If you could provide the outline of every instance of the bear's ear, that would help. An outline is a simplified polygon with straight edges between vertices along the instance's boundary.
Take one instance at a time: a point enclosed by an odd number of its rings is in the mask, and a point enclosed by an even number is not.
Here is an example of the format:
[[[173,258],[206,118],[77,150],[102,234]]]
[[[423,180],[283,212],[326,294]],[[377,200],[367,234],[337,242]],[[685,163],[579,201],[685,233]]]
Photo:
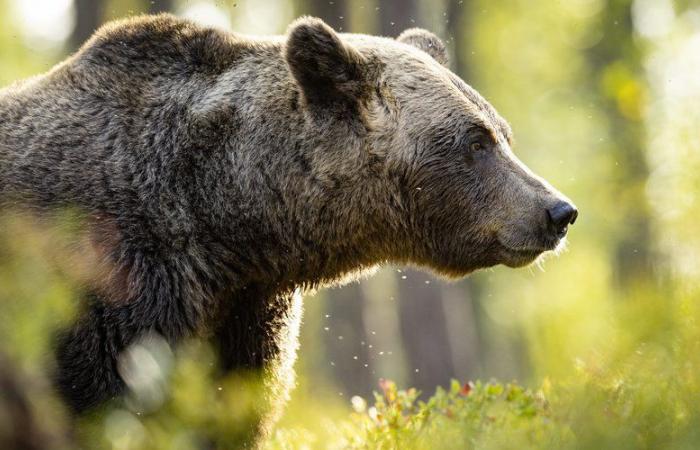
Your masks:
[[[446,48],[443,42],[434,34],[424,29],[418,28],[412,28],[404,31],[397,37],[397,41],[411,45],[423,51],[431,56],[431,57],[444,66],[447,66],[448,62],[448,57]]]
[[[285,51],[285,59],[295,80],[301,89],[305,100],[309,105],[329,107],[341,105],[345,106],[356,105],[365,89],[364,71],[365,59],[350,45],[343,42],[333,29],[319,19],[310,17],[302,17],[294,22],[289,28]]]

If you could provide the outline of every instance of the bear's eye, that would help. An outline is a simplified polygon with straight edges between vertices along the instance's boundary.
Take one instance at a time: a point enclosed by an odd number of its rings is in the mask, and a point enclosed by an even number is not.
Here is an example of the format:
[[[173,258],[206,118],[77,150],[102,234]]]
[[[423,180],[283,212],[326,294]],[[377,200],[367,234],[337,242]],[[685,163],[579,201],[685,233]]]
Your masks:
[[[483,149],[483,147],[481,143],[479,142],[474,142],[470,144],[470,150],[474,152],[477,152]]]

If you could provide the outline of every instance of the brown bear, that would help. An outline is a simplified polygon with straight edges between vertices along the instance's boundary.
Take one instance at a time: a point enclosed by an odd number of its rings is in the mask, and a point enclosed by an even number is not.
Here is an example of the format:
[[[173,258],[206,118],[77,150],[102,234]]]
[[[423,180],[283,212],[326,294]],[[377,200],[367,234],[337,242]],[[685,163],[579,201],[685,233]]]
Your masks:
[[[57,386],[67,403],[78,412],[121,394],[125,386],[116,366],[120,353],[146,333],[157,332],[173,344],[189,336],[212,336],[224,370],[248,368],[264,370],[274,419],[292,384],[301,301],[295,293],[347,279],[363,270],[386,262],[417,265],[449,277],[463,277],[474,270],[499,264],[524,266],[559,244],[578,214],[571,202],[528,169],[512,154],[510,126],[485,99],[447,68],[445,47],[435,35],[420,29],[408,30],[396,39],[335,32],[319,19],[304,17],[292,23],[285,37],[253,38],[202,27],[166,14],[131,19],[106,25],[74,55],[45,74],[0,91],[0,192],[7,203],[26,205],[39,213],[69,206],[85,212],[85,231],[100,266],[86,291],[87,309],[57,343]]]

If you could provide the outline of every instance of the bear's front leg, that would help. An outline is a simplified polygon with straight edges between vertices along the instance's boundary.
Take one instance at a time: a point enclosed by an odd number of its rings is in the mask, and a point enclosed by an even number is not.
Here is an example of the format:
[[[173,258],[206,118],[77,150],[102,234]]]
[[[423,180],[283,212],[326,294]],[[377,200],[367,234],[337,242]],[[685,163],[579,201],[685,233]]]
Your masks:
[[[276,294],[256,286],[248,286],[232,295],[226,302],[226,311],[215,337],[219,353],[221,367],[226,373],[238,370],[261,372],[265,392],[264,407],[259,423],[254,444],[259,446],[270,433],[275,423],[281,414],[295,383],[294,365],[298,346],[298,338],[302,312],[302,297],[299,291],[282,294]]]
[[[118,372],[119,355],[141,337],[152,332],[162,335],[171,345],[175,345],[185,337],[196,335],[215,312],[216,306],[210,293],[216,290],[214,283],[194,275],[196,271],[186,264],[186,258],[173,259],[171,263],[147,261],[141,257],[137,272],[134,266],[127,286],[119,290],[122,295],[117,299],[93,293],[88,296],[87,308],[78,318],[73,326],[59,336],[56,348],[57,371],[55,381],[60,394],[73,412],[79,413],[124,393],[125,384]]]
[[[85,311],[71,328],[61,332],[57,340],[56,351],[56,364],[55,383],[61,397],[72,412],[79,413],[104,402],[121,394],[125,386],[117,370],[117,358],[139,330],[129,324],[127,307],[114,308],[97,295],[89,294],[87,301],[87,306]]]

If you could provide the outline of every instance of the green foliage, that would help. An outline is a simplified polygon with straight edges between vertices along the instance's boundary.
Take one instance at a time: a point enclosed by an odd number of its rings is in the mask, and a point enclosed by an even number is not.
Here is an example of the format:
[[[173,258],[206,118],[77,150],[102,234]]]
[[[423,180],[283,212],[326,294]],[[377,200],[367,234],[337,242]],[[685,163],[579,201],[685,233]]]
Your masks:
[[[157,363],[155,376],[145,370],[138,378],[142,380],[141,388],[132,389],[129,396],[125,401],[108,407],[81,422],[81,444],[92,449],[155,450],[213,448],[241,448],[257,428],[257,424],[265,405],[263,387],[256,374],[237,373],[226,377],[217,377],[214,368],[214,356],[210,348],[200,342],[190,342],[177,351],[172,362],[168,346],[141,344],[142,358],[153,358]],[[140,367],[149,365],[141,361]]]
[[[505,448],[509,443],[518,442],[520,448],[540,448],[544,435],[549,440],[558,430],[552,424],[546,399],[541,391],[532,392],[516,384],[480,383],[461,385],[455,380],[448,391],[439,387],[435,394],[425,402],[417,400],[418,394],[414,389],[398,390],[392,382],[382,381],[382,394],[376,394],[375,405],[364,411],[354,413],[347,434],[347,447],[356,449],[375,448],[385,449],[404,448],[422,449],[439,448]]]

